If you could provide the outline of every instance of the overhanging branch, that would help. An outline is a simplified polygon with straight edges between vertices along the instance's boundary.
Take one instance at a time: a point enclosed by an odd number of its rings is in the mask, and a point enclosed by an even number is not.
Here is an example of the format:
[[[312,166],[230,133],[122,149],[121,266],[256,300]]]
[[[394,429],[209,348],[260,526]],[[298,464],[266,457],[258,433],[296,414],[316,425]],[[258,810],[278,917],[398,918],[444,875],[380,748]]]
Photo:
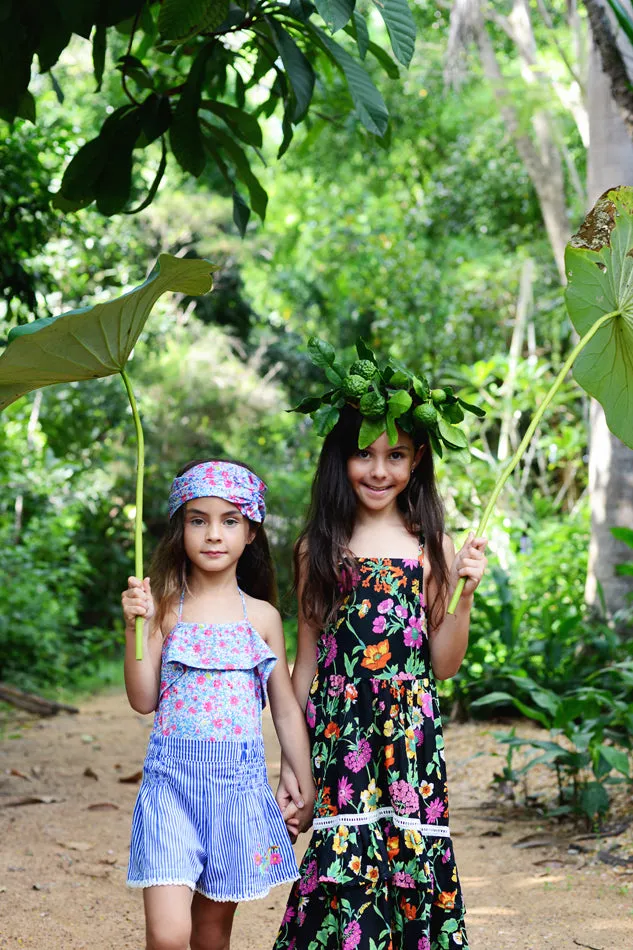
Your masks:
[[[629,134],[633,139],[633,86],[629,78],[623,58],[618,46],[608,17],[604,8],[598,0],[583,0],[587,11],[594,43],[600,54],[603,71],[610,81],[612,96]]]

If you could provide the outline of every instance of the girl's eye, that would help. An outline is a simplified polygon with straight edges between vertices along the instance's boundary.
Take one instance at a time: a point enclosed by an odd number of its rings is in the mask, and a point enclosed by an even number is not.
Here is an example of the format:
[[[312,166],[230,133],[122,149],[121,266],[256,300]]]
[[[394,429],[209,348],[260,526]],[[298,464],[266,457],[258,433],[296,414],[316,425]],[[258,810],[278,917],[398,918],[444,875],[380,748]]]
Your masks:
[[[404,456],[402,452],[395,452],[391,453],[391,458],[394,460],[399,460],[403,458]]]
[[[190,522],[191,525],[196,527],[199,526],[203,524],[203,519],[199,518],[192,518]]]
[[[229,526],[230,527],[237,525],[239,522],[234,518],[229,518],[225,520],[225,524]]]
[[[365,450],[359,450],[355,453],[357,458],[366,459],[369,457],[369,453]]]

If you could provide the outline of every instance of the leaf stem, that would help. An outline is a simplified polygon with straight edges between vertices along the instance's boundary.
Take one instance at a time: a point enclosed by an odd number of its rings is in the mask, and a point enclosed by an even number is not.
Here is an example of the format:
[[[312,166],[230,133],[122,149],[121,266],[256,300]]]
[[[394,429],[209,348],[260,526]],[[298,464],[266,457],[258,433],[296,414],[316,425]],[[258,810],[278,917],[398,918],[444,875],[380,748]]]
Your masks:
[[[143,490],[144,468],[144,437],[137,405],[129,378],[124,368],[120,372],[123,379],[131,407],[135,425],[137,445],[136,507],[135,514],[135,574],[142,582],[143,578]],[[137,616],[135,624],[135,655],[137,660],[143,660],[143,618]]]
[[[594,323],[588,332],[583,336],[572,350],[562,367],[549,391],[536,411],[530,424],[516,451],[502,472],[494,488],[490,499],[484,511],[476,531],[476,536],[481,537],[485,531],[490,516],[497,500],[507,480],[523,455],[547,408],[561,386],[569,370],[580,352],[606,322],[620,314],[619,310],[604,315]],[[450,614],[454,613],[465,584],[465,578],[461,577],[459,581],[446,611]]]

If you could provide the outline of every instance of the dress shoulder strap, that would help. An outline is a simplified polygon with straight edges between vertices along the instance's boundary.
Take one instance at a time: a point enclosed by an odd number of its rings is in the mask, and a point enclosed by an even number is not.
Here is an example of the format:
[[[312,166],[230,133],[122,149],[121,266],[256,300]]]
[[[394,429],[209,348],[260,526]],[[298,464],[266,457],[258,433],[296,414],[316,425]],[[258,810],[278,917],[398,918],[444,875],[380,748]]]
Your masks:
[[[248,620],[246,604],[245,598],[242,591],[238,586],[238,591],[242,603],[243,613],[243,618],[245,621]]]
[[[183,588],[180,596],[178,614],[178,622],[180,623],[182,619],[183,608],[185,595],[185,589]]]

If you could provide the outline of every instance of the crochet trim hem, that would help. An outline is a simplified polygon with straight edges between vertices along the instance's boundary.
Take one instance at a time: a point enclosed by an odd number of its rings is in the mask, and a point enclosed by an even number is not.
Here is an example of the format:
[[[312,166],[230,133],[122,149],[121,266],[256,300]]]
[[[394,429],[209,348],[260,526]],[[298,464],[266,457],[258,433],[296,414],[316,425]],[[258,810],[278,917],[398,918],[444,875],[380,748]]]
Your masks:
[[[396,814],[393,808],[385,806],[366,813],[342,813],[332,816],[322,816],[314,818],[313,823],[314,830],[322,830],[336,828],[340,825],[355,826],[373,824],[383,819],[388,819],[397,827],[402,829],[419,831],[423,836],[432,837],[450,838],[449,825],[424,824],[418,819]]]

